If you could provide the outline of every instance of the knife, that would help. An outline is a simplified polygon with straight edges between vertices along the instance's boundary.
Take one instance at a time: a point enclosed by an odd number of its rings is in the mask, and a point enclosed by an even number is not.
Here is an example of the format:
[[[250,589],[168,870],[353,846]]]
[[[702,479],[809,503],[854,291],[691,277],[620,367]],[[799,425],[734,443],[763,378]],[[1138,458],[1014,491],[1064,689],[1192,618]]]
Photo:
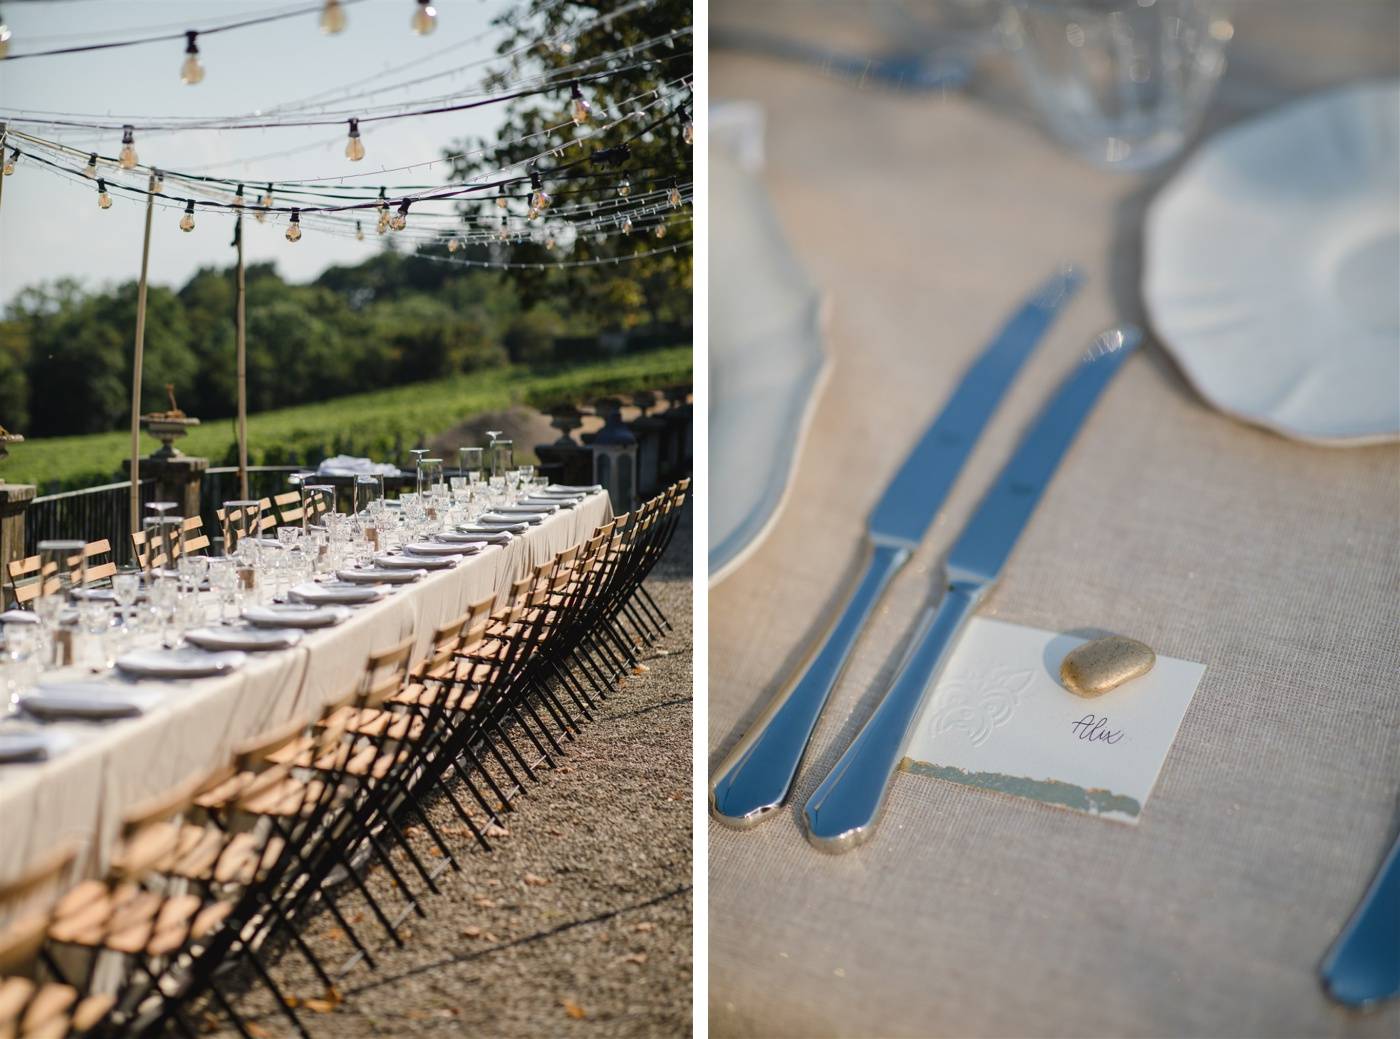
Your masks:
[[[868,519],[865,568],[846,605],[805,667],[788,678],[754,725],[719,768],[710,788],[710,814],[723,825],[744,829],[758,825],[785,801],[815,725],[862,629],[889,582],[909,558],[940,509],[948,491],[990,417],[1015,376],[1057,314],[1081,284],[1082,276],[1065,266],[1024,303],[970,367],[944,407],[905,460]]]
[[[1105,385],[1140,341],[1140,332],[1129,325],[1102,333],[1041,412],[953,545],[946,560],[946,592],[931,620],[905,656],[904,664],[877,708],[804,807],[804,820],[809,841],[822,851],[844,852],[865,841],[874,831],[889,783],[923,704],[965,622],[993,586],[1042,493]]]

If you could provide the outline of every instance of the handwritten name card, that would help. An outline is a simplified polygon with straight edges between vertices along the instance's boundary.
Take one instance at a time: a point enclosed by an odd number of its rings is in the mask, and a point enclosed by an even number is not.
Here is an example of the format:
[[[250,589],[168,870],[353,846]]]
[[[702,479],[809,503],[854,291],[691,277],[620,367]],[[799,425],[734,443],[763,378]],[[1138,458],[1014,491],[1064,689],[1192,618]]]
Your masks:
[[[1204,665],[1159,655],[1153,671],[1098,698],[1086,701],[1066,691],[1057,678],[1063,655],[1086,639],[977,617],[967,626],[917,724],[901,767],[909,772],[1136,824],[1204,671]]]

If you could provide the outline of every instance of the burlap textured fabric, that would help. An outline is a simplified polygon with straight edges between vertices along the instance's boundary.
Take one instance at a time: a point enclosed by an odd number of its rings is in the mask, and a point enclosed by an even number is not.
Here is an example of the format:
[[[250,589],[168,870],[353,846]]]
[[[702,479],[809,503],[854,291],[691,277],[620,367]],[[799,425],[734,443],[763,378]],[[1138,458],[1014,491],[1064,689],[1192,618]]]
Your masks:
[[[896,776],[882,828],[870,845],[843,857],[820,856],[800,836],[797,810],[873,708],[932,584],[938,562],[1045,394],[1097,331],[1122,318],[1143,320],[1137,293],[1141,213],[1160,180],[1101,174],[1059,151],[1002,100],[996,72],[969,97],[928,98],[864,90],[778,63],[718,53],[710,66],[715,97],[757,98],[768,108],[768,185],[792,246],[831,300],[834,368],[802,452],[789,502],[772,535],[740,570],[710,591],[710,769],[735,742],[851,576],[865,516],[908,446],[1018,298],[1063,260],[1082,264],[1091,278],[1012,389],[960,479],[942,516],[867,631],[818,728],[788,810],[751,833],[710,826],[710,1028],[713,1035],[1395,1036],[1400,1007],[1362,1015],[1339,1010],[1321,994],[1315,970],[1400,826],[1400,448],[1329,450],[1292,442],[1217,414],[1194,395],[1153,338],[1123,369],[1084,428],[1015,551],[985,614],[1054,630],[1092,627],[1125,633],[1208,669],[1137,828],[916,776]],[[1359,4],[1329,22],[1320,5],[1249,5],[1237,18],[1236,46],[1216,122],[1228,122],[1325,83],[1396,71],[1397,7]],[[714,19],[750,17],[745,9],[720,5]]]

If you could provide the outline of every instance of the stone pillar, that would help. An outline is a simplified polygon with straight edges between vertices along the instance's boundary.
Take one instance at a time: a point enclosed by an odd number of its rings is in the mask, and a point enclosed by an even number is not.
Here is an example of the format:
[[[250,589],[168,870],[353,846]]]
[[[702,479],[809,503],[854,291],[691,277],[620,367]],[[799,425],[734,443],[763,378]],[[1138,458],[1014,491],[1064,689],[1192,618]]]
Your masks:
[[[24,557],[26,538],[26,514],[28,506],[36,496],[36,487],[32,485],[17,485],[0,483],[0,564],[3,568],[3,580],[5,587],[9,588],[8,563]]]
[[[594,482],[600,484],[609,492],[615,513],[630,512],[635,505],[637,488],[636,479],[637,447],[635,436],[621,418],[621,401],[615,398],[605,398],[596,402],[597,412],[605,418],[605,425],[591,440]]]
[[[666,436],[669,426],[665,419],[648,415],[648,411],[656,406],[658,401],[657,395],[649,391],[641,391],[633,394],[633,402],[641,411],[641,415],[629,424],[638,442],[637,470],[637,485],[640,496],[647,497],[659,488],[665,468]]]
[[[540,475],[547,476],[554,482],[567,485],[582,485],[592,482],[592,456],[589,449],[581,445],[572,438],[571,433],[582,425],[583,411],[570,403],[548,409],[553,427],[561,431],[561,436],[551,444],[536,445],[535,452],[540,462]]]
[[[158,453],[140,460],[139,476],[143,480],[155,480],[155,485],[148,500],[175,502],[174,514],[187,518],[200,515],[200,505],[202,478],[209,465],[208,459],[182,455],[164,456]],[[123,467],[129,478],[130,460],[124,460]]]

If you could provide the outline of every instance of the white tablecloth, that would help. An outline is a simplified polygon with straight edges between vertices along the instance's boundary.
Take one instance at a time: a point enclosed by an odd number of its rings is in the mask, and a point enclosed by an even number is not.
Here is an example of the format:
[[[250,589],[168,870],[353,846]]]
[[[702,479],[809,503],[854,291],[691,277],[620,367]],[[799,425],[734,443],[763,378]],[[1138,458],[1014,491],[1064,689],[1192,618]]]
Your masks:
[[[392,645],[416,631],[421,654],[437,626],[462,614],[472,602],[503,591],[532,568],[586,537],[613,515],[607,494],[596,492],[574,509],[562,510],[504,546],[490,546],[451,570],[437,571],[370,606],[357,609],[349,619],[334,628],[311,633],[293,650],[249,655],[246,665],[231,676],[191,681],[143,682],[139,688],[169,690],[156,705],[137,718],[108,724],[61,723],[50,726],[75,740],[72,747],[41,764],[0,766],[0,884],[16,876],[29,863],[69,840],[82,841],[81,873],[92,876],[105,868],[124,813],[140,802],[227,760],[236,746],[298,715],[307,716],[351,687],[362,672],[368,654]]]

